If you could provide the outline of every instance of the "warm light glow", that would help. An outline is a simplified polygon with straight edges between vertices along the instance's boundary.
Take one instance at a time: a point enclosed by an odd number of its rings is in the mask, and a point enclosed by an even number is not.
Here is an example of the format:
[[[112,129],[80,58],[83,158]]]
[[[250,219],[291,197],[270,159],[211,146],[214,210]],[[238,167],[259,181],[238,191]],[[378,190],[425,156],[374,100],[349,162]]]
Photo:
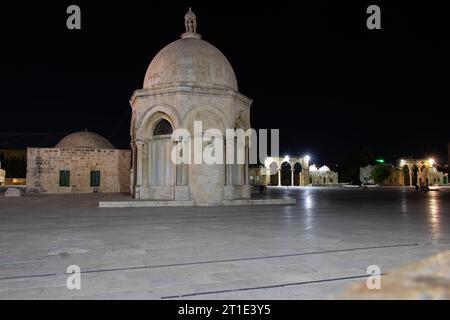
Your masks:
[[[430,166],[433,166],[434,162],[435,163],[434,159],[430,158],[428,161]]]
[[[273,162],[273,158],[269,157],[267,159],[266,157],[265,164],[266,168],[269,168],[272,162]]]

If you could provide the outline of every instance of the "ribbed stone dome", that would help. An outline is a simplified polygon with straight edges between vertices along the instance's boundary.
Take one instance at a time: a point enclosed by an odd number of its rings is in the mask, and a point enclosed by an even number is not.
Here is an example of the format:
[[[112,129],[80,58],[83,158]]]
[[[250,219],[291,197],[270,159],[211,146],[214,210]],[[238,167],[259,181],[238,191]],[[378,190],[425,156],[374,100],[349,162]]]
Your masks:
[[[114,149],[114,146],[106,139],[102,136],[98,134],[91,132],[84,131],[80,132],[76,132],[68,135],[62,139],[56,144],[55,148],[82,148],[103,149]]]
[[[215,47],[211,44],[203,40],[196,34],[184,34],[182,38],[171,43],[164,48],[154,57],[149,66],[146,73],[143,87],[146,89],[162,85],[178,85],[182,84],[209,87],[220,87],[229,89],[238,90],[236,77],[232,67],[226,57]]]

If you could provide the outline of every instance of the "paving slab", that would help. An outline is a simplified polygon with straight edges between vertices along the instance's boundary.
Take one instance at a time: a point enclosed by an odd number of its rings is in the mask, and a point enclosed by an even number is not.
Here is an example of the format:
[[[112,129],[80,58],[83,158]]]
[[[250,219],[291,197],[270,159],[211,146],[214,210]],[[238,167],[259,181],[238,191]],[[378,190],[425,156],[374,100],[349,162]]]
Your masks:
[[[257,206],[100,208],[97,203],[105,201],[129,201],[128,197],[120,194],[58,195],[25,195],[19,199],[0,196],[0,299],[311,299],[332,299],[349,284],[361,281],[369,265],[377,265],[385,272],[450,249],[450,189],[443,188],[440,192],[422,193],[410,188],[372,188],[368,190],[344,188],[275,188],[267,189],[267,194],[254,196],[262,200],[274,197],[282,199],[295,198],[295,205],[273,205],[269,203]],[[69,265],[78,265],[81,269],[81,290],[68,290],[65,286],[67,278],[66,270]]]

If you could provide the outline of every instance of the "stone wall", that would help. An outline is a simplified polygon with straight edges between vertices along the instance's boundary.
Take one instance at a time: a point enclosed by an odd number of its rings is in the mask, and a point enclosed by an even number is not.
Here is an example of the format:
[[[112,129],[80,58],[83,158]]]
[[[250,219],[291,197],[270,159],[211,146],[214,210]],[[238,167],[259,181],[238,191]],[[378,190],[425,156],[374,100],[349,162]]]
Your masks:
[[[27,192],[66,193],[90,193],[94,192],[95,187],[90,187],[90,171],[100,171],[100,183],[99,192],[129,192],[130,181],[131,151],[127,150],[103,149],[86,149],[28,148],[27,151]],[[59,187],[59,178],[60,170],[70,170],[70,187]]]
[[[389,177],[383,181],[382,185],[391,186],[404,186],[404,174],[402,170],[400,169],[395,168],[391,168]]]

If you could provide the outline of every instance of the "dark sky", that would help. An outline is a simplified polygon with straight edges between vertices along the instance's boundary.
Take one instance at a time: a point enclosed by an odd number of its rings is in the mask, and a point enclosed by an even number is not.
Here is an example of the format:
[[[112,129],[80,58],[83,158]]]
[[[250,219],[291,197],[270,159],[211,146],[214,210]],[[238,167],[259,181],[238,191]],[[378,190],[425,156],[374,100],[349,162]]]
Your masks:
[[[104,1],[59,1],[52,4],[42,1],[2,6],[0,24],[1,47],[0,74],[1,101],[0,126],[0,147],[53,146],[64,134],[86,129],[102,134],[117,147],[129,147],[130,97],[135,89],[141,88],[147,67],[154,55],[167,44],[177,39],[184,31],[184,15],[190,5],[197,16],[199,33],[226,55],[236,72],[240,92],[254,100],[251,116],[252,128],[280,128],[282,154],[301,155],[308,153],[320,163],[335,162],[346,150],[365,145],[381,156],[434,156],[446,161],[446,145],[450,137],[448,110],[450,62],[448,12],[436,4],[422,1],[420,5],[397,1],[395,5],[382,2],[350,3],[343,1],[271,1],[203,1],[158,2],[149,0],[120,2]],[[77,3],[82,9],[82,31],[71,31],[66,28],[66,7]],[[366,28],[366,9],[369,4],[379,4],[382,14],[382,29],[373,31]]]

